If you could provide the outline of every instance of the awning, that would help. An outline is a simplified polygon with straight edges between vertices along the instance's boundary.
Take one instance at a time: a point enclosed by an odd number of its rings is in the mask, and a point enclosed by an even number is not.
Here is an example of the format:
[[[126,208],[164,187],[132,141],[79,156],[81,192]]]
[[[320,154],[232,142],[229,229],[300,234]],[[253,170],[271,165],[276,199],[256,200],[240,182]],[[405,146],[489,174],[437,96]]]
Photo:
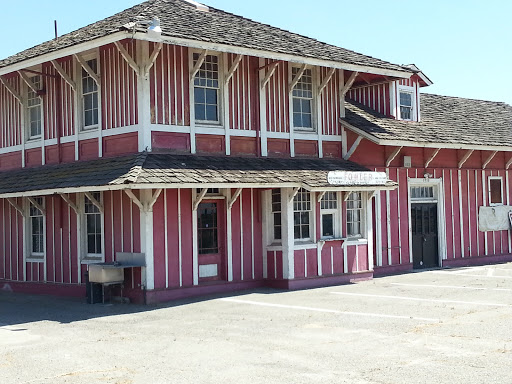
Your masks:
[[[181,188],[255,188],[302,187],[311,191],[370,191],[396,189],[397,183],[388,180],[383,183],[372,183],[370,179],[367,184],[355,183],[348,180],[342,184],[329,184],[328,179],[329,171],[370,172],[367,168],[353,162],[340,159],[272,158],[259,158],[219,156],[182,155],[144,152],[137,154],[112,158],[105,158],[89,161],[85,161],[0,172],[0,198],[44,195],[90,191],[134,189]]]

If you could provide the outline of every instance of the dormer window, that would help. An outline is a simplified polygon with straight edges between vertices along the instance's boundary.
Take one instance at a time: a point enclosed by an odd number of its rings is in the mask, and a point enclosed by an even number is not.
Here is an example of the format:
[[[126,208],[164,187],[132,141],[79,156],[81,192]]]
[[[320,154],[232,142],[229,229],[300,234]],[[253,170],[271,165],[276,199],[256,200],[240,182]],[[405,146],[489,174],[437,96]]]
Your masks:
[[[416,111],[414,107],[416,103],[415,91],[413,87],[399,86],[398,89],[399,94],[398,96],[399,110],[399,114],[398,118],[401,120],[412,121],[416,121],[416,117],[417,115]]]
[[[401,91],[400,94],[400,118],[403,120],[412,120],[412,93]]]

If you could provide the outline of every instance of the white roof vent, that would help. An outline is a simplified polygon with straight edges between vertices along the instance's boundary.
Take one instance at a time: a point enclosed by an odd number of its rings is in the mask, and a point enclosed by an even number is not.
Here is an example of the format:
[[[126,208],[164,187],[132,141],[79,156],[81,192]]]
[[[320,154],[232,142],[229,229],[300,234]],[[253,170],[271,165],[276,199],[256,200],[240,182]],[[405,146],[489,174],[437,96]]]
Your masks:
[[[183,0],[186,2],[196,7],[196,9],[202,11],[207,12],[209,11],[209,7],[203,4],[197,2],[193,0]]]

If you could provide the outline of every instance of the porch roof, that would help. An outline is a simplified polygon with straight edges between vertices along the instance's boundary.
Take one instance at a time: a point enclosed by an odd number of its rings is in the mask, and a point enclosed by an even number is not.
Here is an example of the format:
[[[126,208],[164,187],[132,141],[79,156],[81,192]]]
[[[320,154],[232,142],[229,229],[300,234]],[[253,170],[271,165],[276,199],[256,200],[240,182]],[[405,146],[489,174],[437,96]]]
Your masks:
[[[421,122],[416,122],[397,120],[392,117],[381,114],[359,103],[347,100],[346,107],[346,117],[340,120],[345,126],[371,141],[381,145],[393,145],[446,148],[512,151],[512,106],[505,103],[436,95],[422,93],[420,97],[421,109]]]
[[[355,163],[341,159],[312,159],[250,158],[219,156],[184,155],[142,152],[138,154],[55,165],[0,172],[0,197],[31,196],[97,190],[176,188],[242,188],[304,187],[309,190],[372,190],[396,188],[396,183],[389,181],[384,185],[358,185],[352,184],[332,185],[327,182],[328,171],[361,171],[368,172],[369,170]]]

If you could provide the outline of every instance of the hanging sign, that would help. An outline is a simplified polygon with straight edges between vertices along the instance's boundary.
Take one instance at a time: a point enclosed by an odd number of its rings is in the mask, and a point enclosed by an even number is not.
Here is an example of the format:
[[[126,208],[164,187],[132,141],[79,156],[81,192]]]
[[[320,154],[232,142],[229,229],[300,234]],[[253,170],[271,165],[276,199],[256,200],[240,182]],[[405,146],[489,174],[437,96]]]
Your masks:
[[[327,178],[329,184],[338,185],[385,185],[388,180],[386,172],[369,172],[359,171],[361,172],[353,171],[329,171]]]

